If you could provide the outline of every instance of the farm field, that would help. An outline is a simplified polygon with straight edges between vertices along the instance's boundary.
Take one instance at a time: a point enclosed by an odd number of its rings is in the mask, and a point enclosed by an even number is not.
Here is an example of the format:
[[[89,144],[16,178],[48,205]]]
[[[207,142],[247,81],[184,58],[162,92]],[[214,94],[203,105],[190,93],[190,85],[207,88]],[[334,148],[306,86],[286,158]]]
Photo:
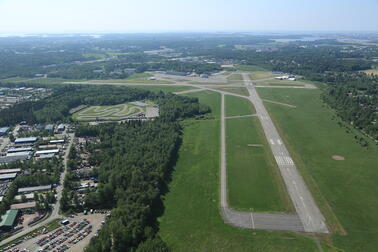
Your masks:
[[[212,92],[203,92],[190,94],[191,97],[198,97],[201,103],[208,105],[212,108],[214,120],[188,120],[183,123],[184,128],[183,141],[179,154],[179,158],[174,170],[169,187],[169,191],[164,197],[164,214],[159,219],[159,234],[173,251],[286,251],[291,252],[320,251],[313,239],[293,232],[274,232],[242,229],[236,228],[224,223],[219,211],[219,172],[220,150],[220,95]]]
[[[153,104],[149,102],[145,103],[139,103],[141,104],[133,103],[128,103],[115,105],[105,106],[90,106],[79,111],[74,113],[71,117],[75,120],[82,121],[92,121],[107,120],[112,121],[112,120],[116,121],[126,119],[130,117],[136,116],[141,113],[145,114],[147,110],[147,107],[151,107]]]
[[[232,208],[246,211],[279,212],[288,212],[292,209],[291,204],[277,166],[264,135],[258,118],[254,117],[249,117],[245,118],[226,119],[226,131],[227,167],[228,189],[229,203]]]
[[[378,160],[378,147],[371,141],[367,149],[356,142],[354,136],[361,137],[361,135],[353,129],[346,129],[345,124],[342,128],[337,122],[341,121],[335,117],[335,113],[324,105],[320,98],[321,90],[283,89],[257,89],[262,98],[295,105],[295,109],[270,103],[265,104],[302,175],[317,201],[322,212],[326,217],[328,226],[334,234],[329,237],[333,245],[345,251],[376,251],[378,244],[377,234],[378,230],[378,217],[377,213],[378,205],[378,185],[376,181],[378,174],[377,166]]]

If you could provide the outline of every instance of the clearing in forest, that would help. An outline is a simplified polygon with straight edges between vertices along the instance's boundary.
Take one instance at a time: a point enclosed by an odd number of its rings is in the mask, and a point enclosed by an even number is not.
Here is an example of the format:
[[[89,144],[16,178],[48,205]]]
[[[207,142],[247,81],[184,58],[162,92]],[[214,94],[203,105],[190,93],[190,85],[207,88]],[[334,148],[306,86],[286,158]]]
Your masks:
[[[117,121],[131,119],[145,119],[157,117],[159,114],[159,110],[157,106],[153,103],[148,101],[143,102],[137,101],[123,104],[104,106],[90,106],[73,114],[73,119],[80,121]]]

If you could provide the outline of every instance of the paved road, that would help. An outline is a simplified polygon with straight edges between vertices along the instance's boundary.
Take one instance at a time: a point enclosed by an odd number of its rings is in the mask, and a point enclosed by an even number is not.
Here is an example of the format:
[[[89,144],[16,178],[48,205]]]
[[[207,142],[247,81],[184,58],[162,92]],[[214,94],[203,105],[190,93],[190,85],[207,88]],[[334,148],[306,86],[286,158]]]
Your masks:
[[[307,232],[328,233],[329,232],[325,223],[325,219],[315,202],[303,179],[299,173],[287,149],[263,104],[263,103],[251,81],[248,74],[243,74],[246,86],[250,94],[249,99],[253,104],[260,119],[263,129],[279,168],[296,211],[303,225],[305,231]]]
[[[45,225],[57,218],[59,218],[62,216],[59,214],[60,204],[60,200],[62,196],[63,184],[64,179],[67,171],[67,164],[69,151],[72,145],[74,137],[74,134],[69,134],[70,140],[69,144],[66,150],[63,162],[64,162],[64,171],[61,175],[60,180],[60,185],[56,188],[57,194],[57,202],[53,207],[53,209],[50,216],[44,220],[39,223],[20,232],[8,238],[3,240],[0,242],[0,246],[1,246],[18,238]]]

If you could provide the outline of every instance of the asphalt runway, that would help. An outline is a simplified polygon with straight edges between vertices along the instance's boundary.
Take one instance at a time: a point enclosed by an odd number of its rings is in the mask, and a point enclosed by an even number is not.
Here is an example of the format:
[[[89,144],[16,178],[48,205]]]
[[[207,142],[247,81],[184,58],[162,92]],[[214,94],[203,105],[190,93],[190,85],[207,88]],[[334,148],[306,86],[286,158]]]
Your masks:
[[[325,223],[325,219],[320,211],[297,168],[287,149],[263,104],[263,102],[259,96],[248,74],[243,74],[246,86],[250,94],[249,99],[253,104],[260,119],[264,132],[276,161],[296,211],[302,223],[305,232],[328,233],[328,229]]]

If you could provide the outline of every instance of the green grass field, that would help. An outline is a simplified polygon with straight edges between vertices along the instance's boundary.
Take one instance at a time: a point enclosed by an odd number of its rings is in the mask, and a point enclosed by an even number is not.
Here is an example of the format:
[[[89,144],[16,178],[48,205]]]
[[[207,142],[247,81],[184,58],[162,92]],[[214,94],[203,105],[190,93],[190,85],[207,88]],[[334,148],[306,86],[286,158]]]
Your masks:
[[[256,83],[256,85],[267,86],[303,86],[307,83],[301,81],[297,81],[283,80],[269,80],[265,81]]]
[[[135,74],[131,74],[130,77],[129,75],[127,79],[132,80],[130,79],[135,79],[146,78],[151,77],[154,75],[150,73],[133,73]]]
[[[151,84],[172,84],[175,82],[163,80],[146,80],[136,79],[130,78],[132,79],[127,78],[125,79],[113,79],[95,80],[84,80],[87,81],[95,83],[106,83],[104,84],[111,83],[120,83],[118,84],[127,83],[134,83],[138,84],[139,83],[144,84],[142,83]]]
[[[220,95],[212,92],[204,92],[187,94],[192,97],[198,97],[201,103],[209,105],[212,109],[215,120],[188,120],[184,122],[184,128],[183,143],[180,149],[178,162],[174,169],[168,193],[164,197],[165,210],[163,216],[159,218],[160,228],[159,235],[166,241],[173,251],[274,251],[287,252],[319,251],[314,241],[300,234],[289,232],[274,232],[255,230],[249,230],[236,228],[224,223],[219,213],[219,195],[220,127]]]
[[[279,89],[257,89],[263,98],[296,105],[297,109],[292,109],[282,106],[269,103],[265,104],[280,132],[300,171],[304,177],[327,220],[327,223],[335,233],[331,237],[333,245],[345,251],[377,251],[378,245],[378,185],[377,181],[378,175],[378,147],[372,142],[368,148],[361,147],[354,139],[355,135],[362,136],[352,128],[352,133],[347,133],[346,128],[338,125],[339,119],[335,119],[335,113],[324,105],[320,98],[321,90]],[[337,161],[332,159],[333,155],[343,156],[345,161]]]
[[[250,73],[250,77],[252,80],[256,80],[268,78],[272,78],[280,75],[275,74],[272,74],[271,71],[254,71]]]
[[[227,80],[232,82],[237,81],[243,81],[243,78],[241,74],[237,73],[233,74],[232,74],[227,77]]]
[[[236,209],[269,212],[286,212],[293,211],[291,204],[277,166],[263,132],[258,118],[255,117],[251,118],[243,118],[227,119],[226,124],[227,165],[228,183],[228,193],[230,206]],[[251,144],[256,144],[262,146],[255,147],[247,146]]]
[[[139,85],[137,86],[130,86],[131,88],[135,88],[152,91],[153,92],[161,92],[159,91],[168,92],[178,92],[190,90],[194,89],[196,88],[184,86],[161,86]]]
[[[224,91],[228,92],[242,95],[247,96],[249,96],[248,90],[246,88],[242,87],[225,87],[221,88],[221,87],[219,88],[214,88],[217,90]]]
[[[257,113],[253,105],[249,100],[229,95],[225,95],[225,106],[226,104],[225,110],[226,116],[234,116],[249,115]]]
[[[243,71],[267,71],[267,70],[259,66],[251,65],[237,65],[234,67],[238,70]]]

